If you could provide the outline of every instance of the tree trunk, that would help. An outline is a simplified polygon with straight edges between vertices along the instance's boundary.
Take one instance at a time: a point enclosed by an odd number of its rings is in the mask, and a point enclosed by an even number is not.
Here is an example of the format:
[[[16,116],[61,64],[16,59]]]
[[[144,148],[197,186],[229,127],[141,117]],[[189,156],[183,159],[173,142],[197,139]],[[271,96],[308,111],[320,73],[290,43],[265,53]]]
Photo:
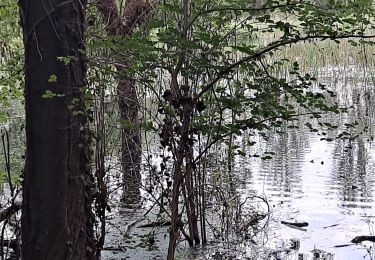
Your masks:
[[[197,202],[197,192],[194,180],[193,157],[193,147],[192,145],[187,148],[185,157],[186,159],[186,172],[185,176],[186,188],[188,195],[187,199],[186,204],[188,204],[187,208],[189,207],[189,211],[188,217],[190,233],[191,238],[193,239],[196,245],[200,244],[200,240],[198,227]]]
[[[191,143],[189,139],[189,132],[191,124],[193,109],[193,99],[189,96],[182,96],[181,92],[178,89],[178,85],[176,77],[172,77],[172,82],[175,82],[171,89],[174,89],[174,95],[179,102],[184,99],[184,103],[182,106],[182,112],[180,118],[181,125],[180,132],[180,141],[179,139],[178,144],[173,153],[175,156],[175,163],[173,181],[171,204],[171,225],[169,242],[167,260],[173,260],[175,256],[175,250],[179,236],[179,230],[181,230],[181,217],[179,213],[179,206],[180,188],[185,189],[182,185],[186,179],[185,172],[186,174],[186,165],[190,163],[187,156],[189,153]],[[192,239],[196,239],[197,244],[199,240],[199,234],[195,232],[196,230],[192,219],[192,215],[188,215],[189,228],[190,236],[194,236],[189,238],[191,246],[192,244]],[[193,206],[187,200],[186,205],[190,207]],[[168,134],[172,135],[174,133],[171,132]],[[193,224],[192,228],[189,224]]]
[[[141,157],[141,141],[139,120],[138,116],[139,106],[136,89],[135,80],[130,77],[125,76],[126,69],[131,66],[130,53],[129,60],[125,61],[121,60],[116,60],[117,64],[123,62],[124,67],[117,67],[119,75],[117,88],[120,120],[123,126],[121,136],[121,160],[123,179],[123,195],[122,199],[126,206],[140,201],[140,193],[141,175],[140,171]],[[114,0],[95,0],[96,7],[102,15],[103,19],[107,25],[106,29],[108,34],[112,36],[131,36],[135,26],[143,23],[149,14],[151,5],[151,1],[147,0],[126,0],[121,17]]]
[[[93,214],[91,210],[91,176],[89,166],[89,140],[81,87],[85,87],[85,67],[82,51],[84,47],[83,37],[84,9],[85,1],[62,2],[58,0],[42,1],[20,0],[21,23],[23,28],[25,51],[25,97],[26,119],[26,161],[23,188],[22,223],[22,259],[27,260],[43,259],[60,260],[72,259],[76,260],[91,259],[98,259],[93,232]],[[64,64],[59,57],[67,57]]]
[[[141,147],[140,128],[138,115],[139,107],[138,99],[135,86],[135,80],[125,76],[123,71],[119,70],[120,74],[118,86],[117,88],[120,117],[123,122],[121,134],[122,134],[121,160],[123,179],[123,195],[122,199],[125,205],[129,206],[140,202],[141,175],[140,171],[141,161]]]

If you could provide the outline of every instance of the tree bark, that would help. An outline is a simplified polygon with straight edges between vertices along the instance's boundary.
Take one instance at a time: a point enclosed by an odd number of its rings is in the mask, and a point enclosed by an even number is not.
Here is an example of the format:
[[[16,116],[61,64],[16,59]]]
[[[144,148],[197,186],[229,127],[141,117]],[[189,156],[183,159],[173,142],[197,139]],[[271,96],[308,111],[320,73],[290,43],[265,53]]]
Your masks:
[[[27,260],[44,259],[48,260],[85,259],[98,259],[93,232],[93,214],[91,210],[91,175],[89,167],[89,141],[82,89],[85,85],[85,67],[83,54],[84,46],[83,36],[84,24],[84,1],[62,1],[58,0],[44,1],[20,0],[21,23],[23,28],[25,51],[25,98],[26,120],[26,161],[23,188],[22,219],[22,259]],[[65,64],[58,57],[66,57]]]
[[[121,133],[122,137],[121,154],[121,161],[123,178],[123,194],[122,199],[125,205],[130,205],[140,203],[140,198],[141,176],[140,170],[141,162],[141,146],[140,127],[138,114],[139,110],[139,106],[134,79],[128,77],[122,76],[124,72],[119,70],[120,73],[118,86],[117,88],[120,119],[127,123],[123,125]]]
[[[126,70],[130,68],[131,64],[131,58],[129,53],[129,59],[125,60],[114,57],[117,63],[121,63],[123,66],[117,68],[119,74],[118,79],[118,84],[117,88],[120,120],[123,124],[121,135],[122,139],[121,150],[121,161],[123,177],[123,202],[127,205],[140,202],[140,193],[141,175],[140,171],[141,159],[141,144],[140,127],[138,115],[139,109],[139,105],[136,88],[135,80],[125,75]],[[149,0],[127,0],[121,17],[114,0],[96,0],[95,3],[104,20],[107,24],[106,29],[108,34],[112,36],[131,36],[135,26],[143,23],[147,17],[150,11],[151,3]]]

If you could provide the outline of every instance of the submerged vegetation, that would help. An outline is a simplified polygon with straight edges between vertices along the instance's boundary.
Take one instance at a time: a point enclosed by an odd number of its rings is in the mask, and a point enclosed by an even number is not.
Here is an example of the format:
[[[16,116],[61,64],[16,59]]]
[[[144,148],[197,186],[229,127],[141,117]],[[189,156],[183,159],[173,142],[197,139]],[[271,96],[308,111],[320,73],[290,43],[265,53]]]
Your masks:
[[[367,158],[364,137],[371,144],[373,140],[374,96],[374,63],[375,11],[372,1],[273,1],[129,0],[123,1],[109,0],[79,1],[40,3],[35,7],[24,1],[20,1],[20,12],[15,1],[5,0],[0,6],[0,115],[1,153],[0,162],[1,204],[0,219],[2,223],[1,258],[44,259],[96,259],[109,257],[107,251],[128,251],[128,257],[140,259],[159,246],[163,249],[163,257],[170,260],[189,257],[182,252],[175,252],[183,240],[197,252],[212,259],[291,259],[289,253],[300,250],[300,240],[291,240],[279,250],[270,250],[265,241],[277,208],[284,208],[253,188],[244,184],[259,167],[280,167],[295,158],[289,153],[304,154],[312,132],[321,142],[334,143],[336,150],[354,149],[358,155],[347,158],[351,168],[368,169],[363,158]],[[273,179],[286,193],[290,191],[300,166],[291,162],[291,169],[284,170]],[[343,179],[351,185],[342,194],[345,202],[362,183],[350,174],[337,173],[337,181]],[[282,220],[278,223],[299,231],[306,231],[306,221]],[[314,259],[333,259],[333,254],[314,249]],[[117,247],[110,244],[117,239],[130,245]],[[133,248],[143,248],[143,254],[132,255]],[[323,165],[328,163],[325,158],[316,163],[314,158],[309,162]],[[364,175],[360,178],[368,185],[372,181]],[[210,250],[229,246],[232,251]],[[351,82],[350,89],[342,80]],[[134,231],[135,225],[143,231]]]

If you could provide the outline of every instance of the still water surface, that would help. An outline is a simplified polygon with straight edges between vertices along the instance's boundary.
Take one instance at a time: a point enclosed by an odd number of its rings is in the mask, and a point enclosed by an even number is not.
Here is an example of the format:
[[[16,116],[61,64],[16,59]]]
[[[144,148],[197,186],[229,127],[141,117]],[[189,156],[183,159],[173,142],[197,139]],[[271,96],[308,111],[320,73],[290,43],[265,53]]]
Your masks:
[[[368,253],[375,253],[371,250],[372,244],[366,243],[344,247],[334,247],[340,245],[349,244],[354,237],[360,235],[374,235],[375,222],[374,199],[375,166],[374,159],[375,151],[373,143],[363,138],[350,141],[344,141],[340,140],[332,143],[320,141],[320,137],[296,133],[297,137],[286,133],[283,137],[278,137],[279,141],[275,157],[271,160],[266,162],[253,161],[251,168],[251,177],[247,182],[242,192],[253,191],[266,197],[272,208],[268,236],[269,240],[267,244],[272,248],[280,250],[288,246],[289,241],[300,241],[299,249],[284,256],[280,259],[299,259],[303,253],[305,259],[321,259],[312,257],[317,249],[332,253],[324,259],[374,259]],[[296,230],[281,224],[281,220],[292,222],[308,222],[309,224],[306,231]]]
[[[257,158],[239,158],[236,162],[234,170],[238,175],[239,186],[236,191],[244,197],[251,196],[255,194],[266,198],[271,208],[271,214],[264,232],[260,232],[257,242],[262,241],[263,252],[256,252],[252,249],[242,248],[234,259],[276,259],[295,260],[324,259],[328,260],[363,259],[374,259],[373,243],[367,242],[357,245],[349,242],[357,235],[375,235],[375,204],[374,200],[375,174],[375,145],[366,137],[361,137],[355,140],[339,140],[332,142],[321,141],[319,135],[298,130],[294,130],[284,134],[276,136],[256,149],[261,149],[276,152],[272,159],[264,161]],[[167,228],[156,230],[156,246],[152,248],[142,245],[141,239],[131,242],[125,240],[121,233],[121,229],[134,219],[140,218],[138,214],[129,219],[129,212],[119,212],[118,216],[113,218],[109,226],[110,232],[107,240],[112,247],[118,243],[125,247],[124,252],[118,251],[114,252],[104,251],[104,259],[165,259],[168,239]],[[191,253],[183,242],[179,249],[180,259],[232,259],[224,256],[235,256],[237,248],[230,246],[223,250],[222,245],[212,244],[209,250]],[[309,222],[305,232],[282,225],[281,221],[298,222]],[[135,228],[132,235],[133,239],[140,236],[146,236],[150,230]],[[220,251],[224,258],[216,258],[216,251]],[[345,247],[336,247],[341,245],[350,245]],[[227,250],[232,253],[222,253]]]
[[[274,259],[297,260],[324,259],[328,260],[365,259],[375,259],[374,243],[366,242],[356,245],[350,242],[355,237],[361,235],[375,235],[375,204],[374,200],[375,178],[375,147],[374,138],[375,98],[373,84],[367,80],[368,76],[356,72],[348,76],[347,67],[344,71],[328,67],[319,71],[321,81],[339,93],[337,98],[340,105],[352,108],[351,112],[338,118],[332,118],[331,123],[341,124],[356,119],[359,123],[352,131],[356,138],[344,140],[338,139],[331,142],[319,140],[324,136],[309,132],[306,128],[286,130],[284,134],[275,134],[267,141],[262,141],[257,145],[248,149],[244,147],[248,154],[267,152],[274,152],[274,157],[269,160],[261,160],[260,158],[236,157],[233,169],[237,181],[236,192],[244,198],[255,195],[265,198],[271,209],[267,223],[257,237],[256,243],[262,242],[256,250],[243,244],[241,250],[230,246],[226,249],[221,245],[214,244],[207,250],[191,253],[182,242],[179,246],[179,259]],[[120,230],[133,220],[140,217],[137,213],[129,218],[129,213],[116,211],[110,215],[107,245],[120,246],[123,250],[104,250],[102,259],[165,259],[168,239],[167,228],[155,230],[156,247],[139,247],[142,243],[139,239],[134,242],[125,241]],[[282,224],[281,221],[296,222],[309,222],[305,230],[295,229]],[[149,230],[135,228],[131,237],[147,236]],[[331,135],[336,137],[339,130]],[[239,145],[244,140],[237,140]],[[254,252],[261,249],[265,252]],[[226,250],[232,252],[222,254]],[[219,253],[213,253],[216,249]]]

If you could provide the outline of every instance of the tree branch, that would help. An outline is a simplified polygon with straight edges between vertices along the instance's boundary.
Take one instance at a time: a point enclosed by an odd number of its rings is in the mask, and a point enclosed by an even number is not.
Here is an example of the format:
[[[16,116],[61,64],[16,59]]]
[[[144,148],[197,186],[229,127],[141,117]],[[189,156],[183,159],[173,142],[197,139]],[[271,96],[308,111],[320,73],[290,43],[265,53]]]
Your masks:
[[[0,212],[0,222],[5,220],[7,219],[21,209],[21,202],[14,202],[14,204],[13,204],[7,208],[6,208],[1,211]]]

